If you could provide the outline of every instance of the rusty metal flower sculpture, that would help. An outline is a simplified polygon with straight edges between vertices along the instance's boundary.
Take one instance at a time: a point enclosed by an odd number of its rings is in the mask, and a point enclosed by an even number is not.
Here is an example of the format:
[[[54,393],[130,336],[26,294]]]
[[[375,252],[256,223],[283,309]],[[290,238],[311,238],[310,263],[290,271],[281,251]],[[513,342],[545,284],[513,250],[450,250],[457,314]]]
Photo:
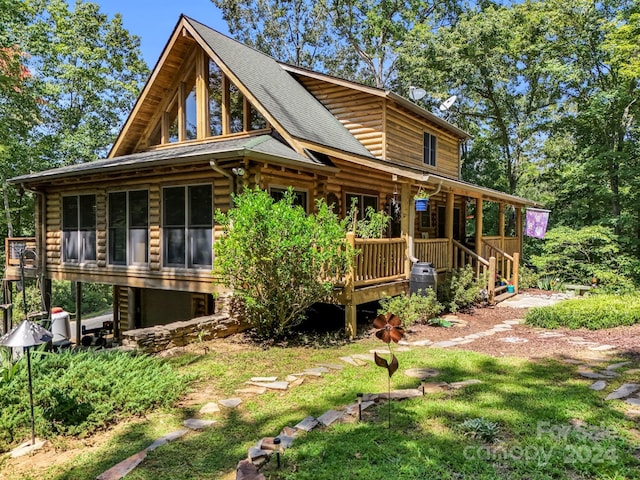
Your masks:
[[[402,322],[400,318],[396,315],[388,312],[386,315],[382,314],[375,318],[373,322],[374,327],[378,329],[375,334],[377,338],[388,344],[391,357],[389,361],[374,351],[374,358],[376,365],[387,369],[388,373],[389,421],[389,429],[391,425],[391,407],[390,380],[392,376],[399,368],[399,363],[396,357],[391,351],[391,342],[398,343],[404,335],[404,330],[401,326]]]

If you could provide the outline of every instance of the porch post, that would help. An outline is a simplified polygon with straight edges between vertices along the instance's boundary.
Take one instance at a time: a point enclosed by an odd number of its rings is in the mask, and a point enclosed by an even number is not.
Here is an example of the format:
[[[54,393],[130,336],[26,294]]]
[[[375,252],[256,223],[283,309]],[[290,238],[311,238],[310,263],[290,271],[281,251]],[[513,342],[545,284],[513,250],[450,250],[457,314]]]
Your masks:
[[[446,264],[447,271],[451,271],[453,267],[453,249],[454,227],[454,195],[453,191],[449,191],[446,195],[445,218],[445,235],[448,240],[448,245],[447,266]]]
[[[482,240],[483,218],[483,202],[482,198],[476,198],[475,227],[475,252],[478,256],[482,256]]]
[[[518,252],[514,252],[513,256],[514,260],[513,269],[513,277],[512,281],[514,286],[514,290],[517,294],[519,290],[519,269],[520,253]]]
[[[412,201],[410,197],[410,185],[404,182],[401,186],[401,234],[404,239],[405,237],[406,244],[404,268],[404,273],[406,278],[409,279],[412,265],[411,258],[413,255],[414,247],[413,242],[415,231],[415,212],[412,206]]]
[[[112,304],[113,326],[113,332],[114,338],[119,340],[121,335],[120,324],[120,290],[119,286],[115,285],[112,288],[112,296],[113,300]]]
[[[345,330],[347,337],[351,339],[355,337],[357,333],[357,304],[354,303],[353,298],[355,274],[355,268],[352,262],[349,268],[345,281],[344,292],[346,300],[345,305]],[[355,234],[351,232],[346,233],[347,241],[351,247],[355,249]]]
[[[499,231],[498,233],[500,237],[500,249],[504,251],[505,247],[505,211],[504,207],[505,207],[504,203],[500,202],[499,205],[498,219]],[[512,252],[506,252],[509,253],[514,253]]]
[[[493,255],[489,260],[489,265],[488,278],[482,281],[486,281],[488,301],[489,305],[495,305],[495,289],[496,267],[496,259]]]
[[[523,227],[522,208],[520,207],[515,208],[516,212],[516,232],[518,239],[518,253],[522,253],[523,235]]]

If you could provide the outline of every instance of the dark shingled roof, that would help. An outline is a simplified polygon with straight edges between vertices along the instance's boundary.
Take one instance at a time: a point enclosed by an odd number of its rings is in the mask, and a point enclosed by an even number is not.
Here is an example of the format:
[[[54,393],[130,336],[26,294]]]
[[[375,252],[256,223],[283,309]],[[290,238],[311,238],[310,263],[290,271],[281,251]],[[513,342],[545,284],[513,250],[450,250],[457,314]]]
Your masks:
[[[50,181],[55,179],[72,177],[81,174],[103,173],[150,168],[160,165],[186,163],[192,161],[212,159],[223,157],[261,156],[272,157],[273,161],[283,160],[304,165],[322,168],[332,166],[299,154],[270,135],[240,138],[196,144],[188,144],[139,153],[57,168],[12,178],[10,182],[17,184],[38,181]]]
[[[188,17],[184,18],[225,65],[289,134],[297,138],[358,155],[373,158],[372,154],[348,131],[336,117],[332,114],[288,72],[273,58],[234,40]]]

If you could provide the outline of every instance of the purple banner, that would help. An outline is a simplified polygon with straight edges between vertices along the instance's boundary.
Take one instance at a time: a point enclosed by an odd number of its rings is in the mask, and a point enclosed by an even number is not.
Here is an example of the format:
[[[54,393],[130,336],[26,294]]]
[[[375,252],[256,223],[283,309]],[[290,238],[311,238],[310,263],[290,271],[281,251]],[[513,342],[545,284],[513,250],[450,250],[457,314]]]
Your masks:
[[[527,208],[526,213],[526,222],[525,235],[536,238],[544,239],[546,232],[548,221],[550,211],[532,208]]]

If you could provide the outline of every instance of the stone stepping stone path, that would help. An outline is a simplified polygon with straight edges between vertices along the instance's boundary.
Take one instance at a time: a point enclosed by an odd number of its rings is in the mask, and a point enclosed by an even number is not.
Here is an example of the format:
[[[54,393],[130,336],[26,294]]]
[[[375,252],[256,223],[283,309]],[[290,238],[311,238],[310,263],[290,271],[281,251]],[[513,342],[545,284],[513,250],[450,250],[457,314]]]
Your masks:
[[[589,388],[595,391],[600,391],[605,389],[607,385],[607,383],[603,380],[597,380],[599,381],[594,382]]]
[[[233,409],[234,408],[238,407],[242,403],[242,399],[240,398],[229,398],[231,399],[227,399],[219,400],[218,403],[222,406]]]
[[[440,374],[439,370],[431,368],[413,368],[407,369],[404,373],[408,376],[413,378],[417,378],[421,380],[432,377],[436,377]]]
[[[640,389],[640,384],[632,383],[626,383],[621,386],[608,395],[604,400],[610,400],[619,399],[623,398],[628,397],[635,392]]]
[[[183,424],[186,427],[192,430],[201,430],[209,427],[215,424],[217,421],[209,420],[204,420],[191,418],[184,421]]]
[[[529,341],[528,339],[519,337],[504,337],[499,339],[499,341],[506,343],[525,343]]]
[[[206,404],[199,410],[200,415],[201,414],[212,414],[220,412],[220,409],[217,402],[210,402]]]

